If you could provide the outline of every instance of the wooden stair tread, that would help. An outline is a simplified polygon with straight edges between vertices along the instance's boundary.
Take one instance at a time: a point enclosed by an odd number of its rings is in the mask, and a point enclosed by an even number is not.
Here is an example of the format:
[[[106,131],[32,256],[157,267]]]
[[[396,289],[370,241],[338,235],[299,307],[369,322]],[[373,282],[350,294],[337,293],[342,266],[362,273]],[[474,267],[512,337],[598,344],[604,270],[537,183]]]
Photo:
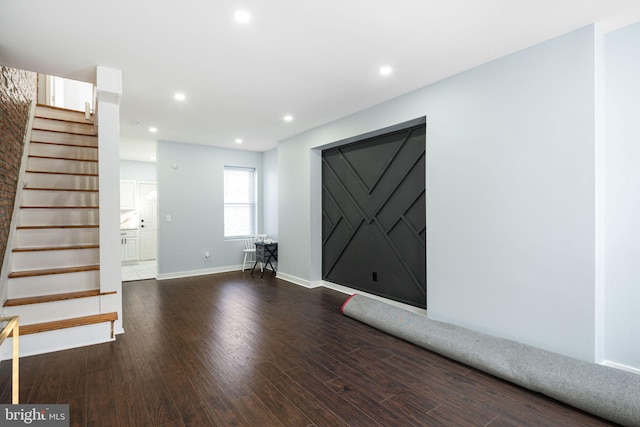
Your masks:
[[[70,135],[88,136],[93,137],[97,136],[97,132],[96,134],[94,129],[91,133],[87,133],[75,130],[67,129],[63,130],[57,129],[53,129],[42,126],[38,124],[33,124],[32,130],[52,132],[59,134]],[[42,118],[37,117],[37,119],[43,120],[47,120],[56,121],[56,119]],[[81,126],[85,125],[84,123],[70,122],[66,122],[76,124]],[[90,126],[94,126],[91,123]],[[63,122],[63,121],[57,120]]]
[[[39,102],[35,104],[37,108],[43,109],[60,110],[58,111],[77,113],[84,115],[84,111],[80,110],[76,110],[68,108],[62,107],[47,104],[39,103]]]
[[[21,209],[97,209],[100,207],[98,206],[20,206]]]
[[[94,189],[82,189],[60,188],[56,188],[36,187],[24,187],[23,190],[36,191],[46,191],[59,192],[57,191],[64,192],[96,192],[96,193],[100,190]]]
[[[98,160],[92,159],[81,159],[65,157],[53,156],[30,155],[29,155],[28,156],[29,158],[48,159],[57,160],[74,161],[87,162],[98,163]]]
[[[73,117],[52,116],[44,114],[36,109],[32,129],[36,130],[59,131],[66,133],[80,134],[95,135],[95,126],[94,121],[86,120],[83,113],[77,114],[78,112],[71,110],[67,111],[67,113],[71,112]],[[60,129],[49,129],[50,126],[58,127],[68,125],[70,125]],[[93,133],[84,133],[86,130]]]
[[[44,332],[68,328],[80,326],[83,326],[118,320],[117,312],[112,312],[108,313],[105,313],[81,317],[60,320],[28,325],[19,325],[19,333],[21,336],[40,332]]]
[[[75,120],[66,118],[54,117],[49,117],[40,113],[37,110],[34,117],[39,119],[67,123],[82,125],[94,126],[94,123],[85,119],[84,117],[84,113],[80,112],[82,116],[78,115],[79,120]],[[40,128],[35,128],[38,129]]]
[[[84,111],[79,110],[75,110],[63,107],[36,102],[36,106],[41,108],[59,110],[64,111],[77,112],[81,113]]]
[[[33,226],[17,226],[16,229],[26,230],[29,229],[61,229],[92,228],[99,228],[99,225],[35,225]]]
[[[59,134],[75,135],[91,137],[97,137],[97,134],[93,134],[79,133],[75,132],[50,129],[35,126],[31,129],[40,131],[53,132]],[[54,120],[52,119],[46,119],[49,120]]]
[[[16,271],[9,274],[7,278],[19,278],[40,276],[44,275],[63,274],[79,272],[92,271],[99,270],[101,266],[97,265],[88,265],[84,266],[81,266],[49,269],[35,270]]]
[[[115,291],[106,292],[102,292],[98,289],[93,290],[65,293],[55,294],[9,299],[4,302],[4,307],[10,307],[42,303],[61,301],[81,298],[85,298],[115,294]]]
[[[31,140],[32,145],[33,144],[42,144],[60,146],[77,148],[85,148],[98,149],[98,147],[93,145],[74,144],[68,143],[53,142],[45,141],[39,141]],[[91,137],[95,138],[97,136],[93,135],[86,135],[87,137]]]
[[[99,244],[87,244],[85,245],[69,245],[38,247],[30,247],[14,248],[12,252],[27,252],[46,251],[65,250],[88,249],[92,249],[99,248]]]
[[[26,173],[50,174],[59,175],[67,175],[88,176],[93,176],[97,177],[99,175],[96,173],[81,173],[61,172],[43,171],[27,170],[26,169]]]

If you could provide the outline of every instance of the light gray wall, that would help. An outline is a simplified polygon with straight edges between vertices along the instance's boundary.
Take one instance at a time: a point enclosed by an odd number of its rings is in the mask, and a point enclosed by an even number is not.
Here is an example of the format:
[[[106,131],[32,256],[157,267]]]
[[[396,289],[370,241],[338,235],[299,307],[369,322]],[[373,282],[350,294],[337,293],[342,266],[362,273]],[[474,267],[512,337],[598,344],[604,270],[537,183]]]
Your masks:
[[[277,240],[278,234],[278,178],[277,155],[277,148],[263,153],[263,183],[262,187],[263,193],[263,228],[262,232],[272,239]]]
[[[156,182],[156,164],[151,162],[146,162],[126,160],[120,160],[120,179],[125,179],[148,182]]]
[[[427,279],[429,316],[583,359],[595,360],[596,322],[595,268],[595,87],[596,28],[590,26],[532,47],[329,124],[282,141],[278,147],[279,195],[279,263],[281,276],[311,286],[320,282],[319,154],[316,147],[422,116],[427,116],[426,186],[427,196]]]
[[[640,24],[636,24],[606,35],[607,140],[606,165],[606,261],[606,358],[614,362],[640,369],[640,347],[638,336],[640,329],[640,141],[640,57],[637,50],[640,45]]]
[[[224,224],[223,211],[224,203],[223,174],[224,166],[252,167],[256,169],[259,189],[262,182],[262,169],[263,157],[262,153],[217,148],[199,145],[159,141],[157,148],[157,169],[159,204],[158,258],[158,273],[161,278],[166,277],[230,270],[242,264],[243,241],[224,239]],[[210,252],[209,260],[204,257],[204,252]],[[166,222],[166,215],[171,215],[171,222]],[[262,201],[259,195],[258,205],[262,207]],[[258,228],[262,230],[262,225],[259,221]],[[261,210],[257,218],[262,218]]]

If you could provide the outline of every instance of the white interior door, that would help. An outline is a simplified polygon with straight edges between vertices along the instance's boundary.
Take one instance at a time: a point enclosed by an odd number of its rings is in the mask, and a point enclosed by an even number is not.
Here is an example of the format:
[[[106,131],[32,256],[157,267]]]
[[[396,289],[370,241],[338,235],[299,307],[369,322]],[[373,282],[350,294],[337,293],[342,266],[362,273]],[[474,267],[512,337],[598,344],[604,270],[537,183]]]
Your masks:
[[[138,188],[139,202],[140,226],[139,230],[140,256],[140,261],[153,260],[157,258],[157,196],[156,183],[148,183],[140,182]]]

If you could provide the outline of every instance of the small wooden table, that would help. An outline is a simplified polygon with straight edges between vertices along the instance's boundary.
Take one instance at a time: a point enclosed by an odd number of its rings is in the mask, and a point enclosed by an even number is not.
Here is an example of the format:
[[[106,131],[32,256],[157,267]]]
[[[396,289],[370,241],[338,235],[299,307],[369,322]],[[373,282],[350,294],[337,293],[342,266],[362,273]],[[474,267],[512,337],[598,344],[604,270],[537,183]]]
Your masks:
[[[256,261],[252,269],[251,274],[252,275],[258,263],[259,262],[263,263],[264,267],[262,270],[260,277],[263,277],[264,271],[268,265],[270,266],[272,271],[272,275],[276,275],[276,270],[271,261],[278,261],[278,246],[277,242],[270,243],[258,242],[255,243],[256,249]]]

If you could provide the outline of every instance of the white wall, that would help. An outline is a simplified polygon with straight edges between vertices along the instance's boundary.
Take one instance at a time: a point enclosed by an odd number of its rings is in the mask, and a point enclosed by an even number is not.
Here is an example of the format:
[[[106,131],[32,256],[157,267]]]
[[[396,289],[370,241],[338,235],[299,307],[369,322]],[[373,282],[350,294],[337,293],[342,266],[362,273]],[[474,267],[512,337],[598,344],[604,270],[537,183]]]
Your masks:
[[[259,187],[262,181],[263,153],[215,148],[207,146],[159,141],[157,147],[157,172],[159,219],[158,242],[158,268],[159,278],[165,278],[232,270],[238,268],[242,263],[242,250],[245,246],[242,241],[224,239],[223,209],[224,205],[223,184],[223,172],[224,166],[256,167]],[[209,260],[204,257],[204,252],[210,252]],[[171,222],[166,221],[166,215],[171,215]],[[262,207],[262,200],[259,196],[258,204]],[[257,218],[262,218],[261,208]],[[259,221],[258,228],[262,230],[262,225]]]
[[[609,361],[640,369],[640,341],[637,336],[640,329],[640,135],[640,56],[637,51],[640,44],[640,24],[636,24],[606,35],[607,140],[606,169],[607,182],[606,191],[606,357]]]
[[[317,168],[319,157],[312,148],[426,115],[427,119],[426,183],[427,199],[427,304],[429,316],[586,360],[595,360],[596,307],[595,284],[595,88],[595,54],[597,33],[594,27],[587,27],[498,60],[337,121],[282,141],[278,147],[279,193],[279,263],[281,276],[311,286],[321,280],[319,265],[319,188]]]
[[[63,79],[63,95],[64,101],[62,107],[81,111],[85,111],[85,104],[87,101],[90,105],[90,108],[93,109],[93,84],[67,79]]]
[[[120,160],[120,179],[126,179],[147,182],[156,182],[156,163],[148,162],[125,160]]]
[[[263,182],[262,186],[263,202],[263,228],[261,232],[268,235],[272,239],[277,240],[278,234],[278,179],[277,156],[277,148],[263,153]]]

